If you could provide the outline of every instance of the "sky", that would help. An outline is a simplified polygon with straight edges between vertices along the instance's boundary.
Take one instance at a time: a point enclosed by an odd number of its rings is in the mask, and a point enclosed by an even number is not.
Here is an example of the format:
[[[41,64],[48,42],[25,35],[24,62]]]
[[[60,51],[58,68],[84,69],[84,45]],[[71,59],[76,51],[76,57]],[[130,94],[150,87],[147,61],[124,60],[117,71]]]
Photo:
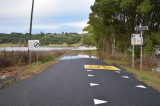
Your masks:
[[[82,33],[82,29],[87,25],[88,18],[91,11],[89,6],[93,5],[95,0],[35,0],[34,12],[32,33],[38,33],[42,32],[49,33],[72,32]],[[0,33],[9,33],[13,32],[28,33],[29,31],[31,8],[32,4],[32,0],[0,0]]]

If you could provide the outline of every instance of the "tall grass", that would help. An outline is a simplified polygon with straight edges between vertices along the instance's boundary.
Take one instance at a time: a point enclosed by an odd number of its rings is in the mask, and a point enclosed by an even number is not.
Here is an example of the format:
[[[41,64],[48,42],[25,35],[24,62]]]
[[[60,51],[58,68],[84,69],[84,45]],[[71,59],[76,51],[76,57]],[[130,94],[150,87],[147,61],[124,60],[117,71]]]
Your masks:
[[[124,54],[120,53],[116,53],[116,54],[111,55],[113,54],[107,54],[105,57],[107,58],[105,59],[112,60],[116,63],[124,66],[132,67],[132,57],[129,55]],[[152,71],[152,68],[156,67],[157,65],[156,57],[153,55],[149,55],[151,56],[144,55],[143,58],[143,69],[148,71]],[[135,68],[138,69],[140,68],[140,59],[139,58],[135,58]]]
[[[23,66],[28,65],[29,63],[29,53],[28,51],[20,52],[16,51],[16,52],[14,51],[10,52],[2,51],[4,52],[0,52],[0,71],[6,68],[12,67]],[[44,51],[42,52],[38,52],[38,58],[37,59],[37,53],[37,52],[32,52],[32,59],[31,63],[33,63],[37,62],[37,60],[38,59],[38,63],[39,62],[43,63],[54,60],[58,57],[64,54],[66,52],[64,51]]]

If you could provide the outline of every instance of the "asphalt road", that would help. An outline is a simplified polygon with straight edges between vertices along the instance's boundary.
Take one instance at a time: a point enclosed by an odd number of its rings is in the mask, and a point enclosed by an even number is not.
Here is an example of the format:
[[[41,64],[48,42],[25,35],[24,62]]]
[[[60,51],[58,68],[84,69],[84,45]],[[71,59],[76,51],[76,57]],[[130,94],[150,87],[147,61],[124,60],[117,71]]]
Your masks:
[[[85,64],[106,65],[106,64],[99,60],[91,59],[76,59],[74,60],[67,60],[61,61],[57,64],[48,67],[45,71],[30,78],[29,79],[20,81],[16,84],[1,90],[0,91],[0,106],[96,106],[153,106],[160,106],[160,93],[148,86],[141,82],[137,80],[130,74],[122,70],[118,71],[96,70],[86,70],[84,67]],[[135,87],[139,85],[141,87]]]

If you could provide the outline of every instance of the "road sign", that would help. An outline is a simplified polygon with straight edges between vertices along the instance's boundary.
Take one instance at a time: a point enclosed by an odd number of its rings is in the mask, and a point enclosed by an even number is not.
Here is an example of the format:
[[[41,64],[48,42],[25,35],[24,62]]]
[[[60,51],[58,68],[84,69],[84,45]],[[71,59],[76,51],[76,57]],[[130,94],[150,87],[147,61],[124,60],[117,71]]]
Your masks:
[[[131,45],[143,45],[143,36],[142,38],[140,34],[132,34],[131,37]]]
[[[148,26],[136,26],[135,29],[137,31],[142,31],[149,30]]]
[[[39,48],[39,43],[40,45],[39,40],[28,40],[28,45],[29,49],[35,49]]]
[[[35,42],[34,45],[35,48],[38,48],[39,46],[39,42]]]

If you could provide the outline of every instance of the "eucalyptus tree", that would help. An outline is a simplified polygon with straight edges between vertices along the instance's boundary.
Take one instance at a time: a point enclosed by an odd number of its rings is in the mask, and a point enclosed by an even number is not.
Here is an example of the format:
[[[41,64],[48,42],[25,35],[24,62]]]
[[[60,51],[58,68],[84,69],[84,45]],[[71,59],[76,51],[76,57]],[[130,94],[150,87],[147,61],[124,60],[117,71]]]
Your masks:
[[[104,51],[114,53],[115,50],[124,51],[129,48],[130,44],[130,35],[135,32],[135,26],[140,24],[149,26],[149,31],[145,34],[147,34],[145,41],[146,41],[145,46],[151,48],[150,46],[156,44],[158,40],[155,40],[153,33],[157,33],[160,29],[160,0],[96,0],[94,4],[91,8],[92,11],[89,16],[89,22],[88,22],[90,29],[88,28],[92,32],[98,48]],[[155,36],[158,38],[160,37]]]

